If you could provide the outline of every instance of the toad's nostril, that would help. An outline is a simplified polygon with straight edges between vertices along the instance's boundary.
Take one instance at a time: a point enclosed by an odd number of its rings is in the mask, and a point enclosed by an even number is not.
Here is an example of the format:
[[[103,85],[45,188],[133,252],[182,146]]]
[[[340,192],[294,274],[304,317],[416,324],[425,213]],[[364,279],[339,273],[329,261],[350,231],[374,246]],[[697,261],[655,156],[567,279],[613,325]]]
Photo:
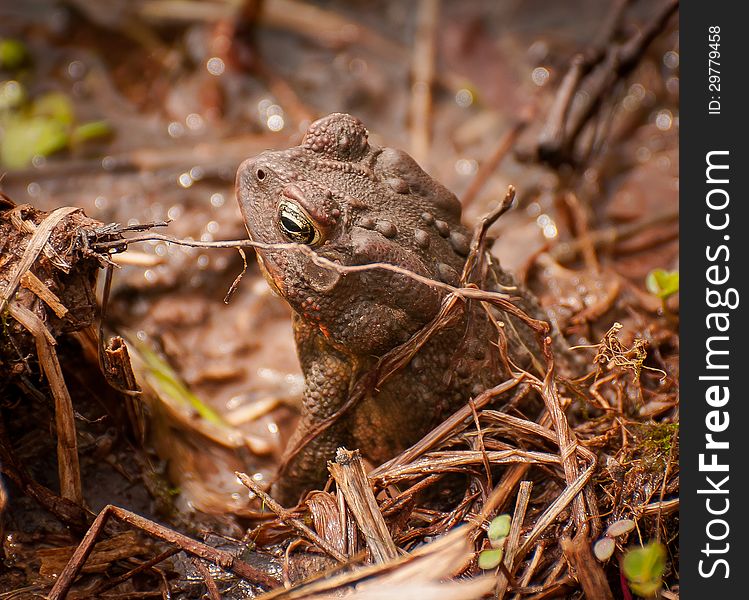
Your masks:
[[[257,179],[261,181],[265,179],[266,174],[264,170],[262,169],[257,169],[256,174]]]

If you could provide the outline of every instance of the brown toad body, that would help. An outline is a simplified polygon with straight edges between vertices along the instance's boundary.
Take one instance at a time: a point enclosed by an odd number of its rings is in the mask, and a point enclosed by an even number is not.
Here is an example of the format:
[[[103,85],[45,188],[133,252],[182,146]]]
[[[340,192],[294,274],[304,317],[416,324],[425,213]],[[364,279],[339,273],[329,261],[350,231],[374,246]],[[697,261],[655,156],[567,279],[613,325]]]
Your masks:
[[[369,145],[366,130],[359,120],[346,114],[332,114],[311,124],[300,146],[281,151],[267,151],[242,163],[237,173],[237,196],[251,240],[266,243],[298,243],[308,245],[320,256],[342,265],[392,264],[437,281],[458,285],[471,238],[461,223],[461,205],[454,195],[422,170],[406,152]],[[437,315],[446,292],[391,271],[376,269],[344,274],[317,264],[300,250],[288,249],[258,249],[257,256],[268,282],[292,306],[294,332],[305,384],[300,422],[288,448],[292,447],[345,403],[355,383],[383,354],[406,341]],[[327,461],[333,458],[337,447],[357,448],[374,463],[385,461],[412,444],[474,395],[508,377],[497,349],[498,330],[477,302],[470,302],[417,352],[412,360],[291,457],[272,492],[282,503],[295,503],[305,491],[323,485],[327,476]],[[524,324],[498,311],[514,361],[529,365],[533,334]],[[495,264],[490,269],[490,285],[512,285],[512,279]],[[538,314],[535,304],[520,292],[519,304],[528,312]]]

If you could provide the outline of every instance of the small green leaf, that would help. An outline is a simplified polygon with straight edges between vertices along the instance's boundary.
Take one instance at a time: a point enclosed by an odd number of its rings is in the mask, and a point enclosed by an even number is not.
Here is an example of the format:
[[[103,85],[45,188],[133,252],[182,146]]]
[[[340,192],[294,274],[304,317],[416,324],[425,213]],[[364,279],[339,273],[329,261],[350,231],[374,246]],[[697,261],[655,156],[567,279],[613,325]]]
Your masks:
[[[479,554],[478,561],[478,566],[483,570],[490,570],[496,568],[502,560],[503,554],[503,549],[488,549],[483,551]]]
[[[76,127],[71,134],[71,143],[74,145],[93,139],[105,137],[111,135],[112,129],[108,122],[102,120],[85,123]]]
[[[28,57],[28,53],[25,45],[18,40],[10,38],[0,40],[0,68],[11,70],[16,69],[24,63]]]
[[[643,547],[628,550],[624,556],[622,563],[622,569],[632,590],[639,595],[647,597],[655,594],[662,587],[662,579],[666,564],[666,547],[659,542],[654,541]]]
[[[679,271],[667,271],[663,269],[654,269],[647,275],[646,284],[648,291],[662,299],[665,299],[679,291]]]
[[[499,540],[505,537],[509,534],[511,522],[511,518],[509,514],[504,514],[494,518],[491,522],[488,529],[488,536],[490,540],[495,541]]]
[[[52,119],[36,117],[38,118],[14,118],[6,123],[4,135],[0,141],[0,162],[6,167],[13,169],[21,168],[28,165],[36,155],[47,156],[66,147],[69,141],[69,136],[65,127],[60,123]]]
[[[217,412],[207,405],[195,394],[189,389],[169,363],[158,355],[144,343],[137,343],[136,347],[142,358],[148,370],[149,380],[159,394],[167,395],[175,402],[192,409],[208,422],[218,425],[224,425],[225,421]]]
[[[59,92],[50,92],[43,95],[34,101],[31,106],[31,115],[39,117],[47,117],[60,123],[60,124],[68,126],[72,124],[74,120],[74,111],[72,103],[69,97],[63,93]]]

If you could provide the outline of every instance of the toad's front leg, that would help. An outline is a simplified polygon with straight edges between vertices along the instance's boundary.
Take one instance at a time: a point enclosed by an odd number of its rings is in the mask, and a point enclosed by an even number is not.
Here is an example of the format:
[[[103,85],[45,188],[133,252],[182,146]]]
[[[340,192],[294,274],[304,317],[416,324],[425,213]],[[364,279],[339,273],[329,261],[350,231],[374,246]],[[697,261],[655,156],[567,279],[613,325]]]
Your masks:
[[[277,480],[272,489],[272,496],[285,506],[295,505],[304,493],[312,489],[321,489],[328,477],[327,462],[333,459],[338,447],[351,445],[351,433],[346,414],[306,442],[303,447],[297,449],[298,444],[316,430],[319,425],[338,411],[349,398],[353,376],[351,361],[329,345],[320,332],[297,318],[295,322],[295,334],[300,361],[305,377],[305,386],[299,423],[289,442]]]

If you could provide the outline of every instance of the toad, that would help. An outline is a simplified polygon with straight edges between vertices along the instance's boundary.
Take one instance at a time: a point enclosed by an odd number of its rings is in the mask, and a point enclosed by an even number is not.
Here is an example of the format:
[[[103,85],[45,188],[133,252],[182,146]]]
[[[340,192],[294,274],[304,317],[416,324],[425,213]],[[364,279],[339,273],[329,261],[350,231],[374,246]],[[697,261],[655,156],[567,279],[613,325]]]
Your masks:
[[[262,272],[273,289],[292,307],[296,345],[305,380],[300,420],[287,448],[303,447],[287,457],[271,493],[283,504],[295,504],[304,492],[325,484],[328,464],[338,447],[358,448],[365,457],[377,465],[410,446],[470,398],[510,376],[497,348],[501,328],[514,363],[528,366],[540,353],[536,334],[518,318],[497,310],[493,320],[478,301],[464,301],[459,311],[418,349],[406,366],[391,375],[378,389],[373,389],[317,435],[308,435],[343,407],[356,383],[387,352],[407,341],[437,315],[448,291],[398,272],[377,268],[345,272],[335,267],[387,263],[429,279],[456,287],[470,249],[470,234],[461,223],[461,206],[455,195],[424,172],[405,151],[369,144],[367,131],[359,120],[347,114],[332,114],[311,124],[300,145],[283,151],[267,151],[242,163],[235,178],[238,200],[251,240],[265,244],[283,244],[277,248],[257,248],[257,256]],[[488,268],[496,291],[508,291],[521,309],[538,318],[540,310],[527,293],[520,290],[492,257]],[[312,252],[333,265],[313,260]]]

